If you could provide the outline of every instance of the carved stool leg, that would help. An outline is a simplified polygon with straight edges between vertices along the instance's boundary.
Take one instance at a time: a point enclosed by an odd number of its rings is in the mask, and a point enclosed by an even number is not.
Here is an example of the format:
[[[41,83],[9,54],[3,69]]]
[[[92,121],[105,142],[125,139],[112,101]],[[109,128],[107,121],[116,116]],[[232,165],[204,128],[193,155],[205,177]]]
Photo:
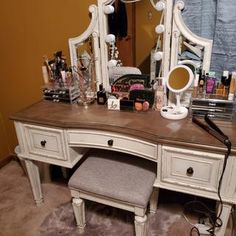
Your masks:
[[[156,213],[158,201],[159,192],[159,188],[154,188],[150,199],[150,213],[154,213],[152,214]]]
[[[145,214],[143,217],[139,216],[135,216],[135,222],[134,220],[135,226],[135,235],[138,236],[146,236],[147,234],[147,217]]]
[[[76,221],[77,227],[81,229],[84,229],[85,225],[85,205],[83,200],[79,198],[73,198],[72,203],[74,213]]]

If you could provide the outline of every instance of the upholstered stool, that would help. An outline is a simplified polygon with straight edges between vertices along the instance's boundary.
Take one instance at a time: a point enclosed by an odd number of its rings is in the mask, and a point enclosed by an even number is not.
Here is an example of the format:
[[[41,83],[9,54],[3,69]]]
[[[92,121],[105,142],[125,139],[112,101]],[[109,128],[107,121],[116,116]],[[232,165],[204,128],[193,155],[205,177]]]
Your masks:
[[[86,160],[81,164],[69,180],[69,187],[73,198],[72,203],[77,225],[78,227],[83,229],[85,226],[85,208],[83,199],[86,199],[130,211],[135,213],[135,228],[136,236],[146,235],[146,222],[147,220],[146,211],[149,200],[152,212],[155,212],[157,204],[157,190],[153,191],[153,186],[156,176],[156,163],[147,160],[123,153],[99,150],[93,150],[88,156]]]

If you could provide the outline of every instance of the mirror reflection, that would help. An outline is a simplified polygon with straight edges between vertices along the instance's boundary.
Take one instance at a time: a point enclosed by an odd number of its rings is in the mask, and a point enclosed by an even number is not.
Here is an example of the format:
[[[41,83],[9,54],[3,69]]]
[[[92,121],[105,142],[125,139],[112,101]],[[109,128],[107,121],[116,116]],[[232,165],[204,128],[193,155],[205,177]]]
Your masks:
[[[114,8],[114,13],[108,15],[108,30],[109,34],[115,35],[116,39],[116,45],[119,59],[123,66],[136,67],[140,70],[141,73],[146,74],[150,74],[150,69],[151,57],[150,59],[151,52],[156,46],[158,36],[155,30],[156,25],[159,24],[161,14],[153,7],[149,0],[145,0],[131,3],[125,3],[119,0],[115,0],[113,4]]]

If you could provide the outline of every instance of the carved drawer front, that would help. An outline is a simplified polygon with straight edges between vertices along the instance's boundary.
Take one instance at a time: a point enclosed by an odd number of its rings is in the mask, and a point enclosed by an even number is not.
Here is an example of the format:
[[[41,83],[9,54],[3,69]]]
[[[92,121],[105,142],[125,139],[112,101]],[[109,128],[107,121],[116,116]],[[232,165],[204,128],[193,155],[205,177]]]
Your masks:
[[[200,190],[205,190],[216,193],[217,191],[219,179],[223,164],[223,156],[218,154],[209,153],[176,148],[168,147],[163,147],[162,151],[161,166],[161,181],[168,184],[174,184],[175,186],[189,187],[194,188]]]
[[[99,148],[107,149],[111,150],[124,152],[144,157],[153,159],[157,159],[157,145],[150,143],[137,139],[131,138],[124,135],[117,135],[113,133],[109,132],[105,132],[90,130],[69,130],[68,133],[69,146],[81,146]]]
[[[65,143],[64,145],[64,140],[63,131],[59,129],[55,129],[37,126],[29,125],[24,125],[24,127],[26,138],[27,145],[29,154],[38,155],[40,155],[56,159],[65,160],[66,160],[66,155],[64,149]]]

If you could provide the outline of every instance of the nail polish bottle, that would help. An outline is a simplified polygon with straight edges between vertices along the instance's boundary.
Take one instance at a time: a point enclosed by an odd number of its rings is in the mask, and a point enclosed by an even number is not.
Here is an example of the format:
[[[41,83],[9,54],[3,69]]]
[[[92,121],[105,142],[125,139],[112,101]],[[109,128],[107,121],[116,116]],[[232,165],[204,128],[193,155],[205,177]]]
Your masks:
[[[103,84],[100,84],[99,87],[99,91],[97,93],[97,104],[104,105],[106,103],[107,99],[106,93],[103,87]]]

